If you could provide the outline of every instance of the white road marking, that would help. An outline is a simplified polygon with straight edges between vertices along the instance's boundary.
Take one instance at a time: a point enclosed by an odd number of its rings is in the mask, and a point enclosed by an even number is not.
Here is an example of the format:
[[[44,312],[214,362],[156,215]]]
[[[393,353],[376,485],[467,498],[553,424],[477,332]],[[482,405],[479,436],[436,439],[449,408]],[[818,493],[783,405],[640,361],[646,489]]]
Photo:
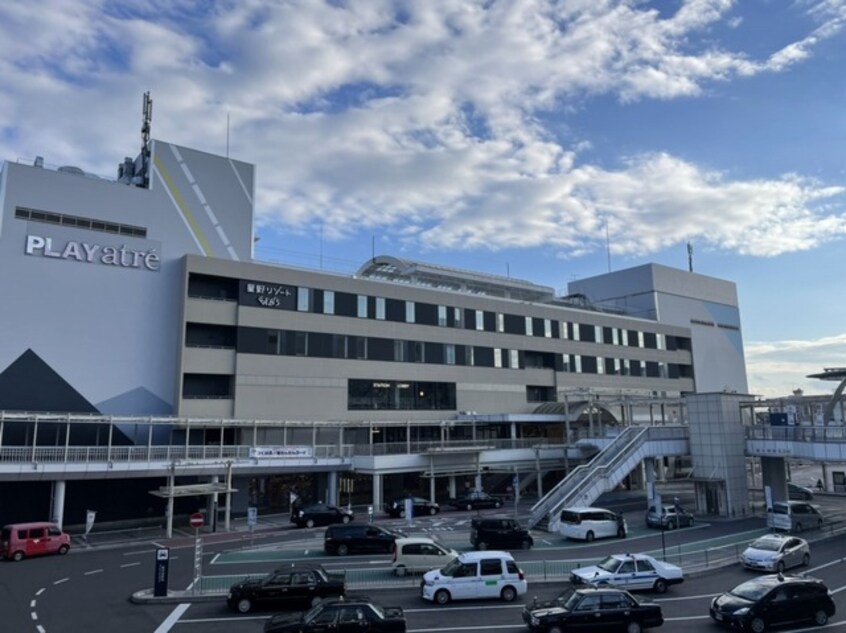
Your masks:
[[[30,606],[33,610],[36,606],[36,601],[34,598],[33,600],[31,600]]]
[[[699,599],[706,598],[712,598],[719,593],[711,593],[709,594],[703,594],[691,596],[687,596],[667,598],[655,599],[655,601],[660,603],[667,602],[679,601]]]
[[[33,621],[37,621],[38,620],[38,616],[36,612],[34,611],[32,612],[31,613],[31,617]]]
[[[36,627],[39,633],[46,633],[46,632],[45,628],[41,625],[40,624],[36,626]]]
[[[66,577],[55,581],[53,583],[54,585],[58,585],[66,582],[70,579]]]
[[[154,632],[155,633],[168,633],[171,629],[190,606],[190,603],[183,603],[178,605]]]
[[[843,559],[837,559],[821,565],[807,569],[804,573],[809,574],[818,570],[823,569],[837,564],[844,563]]]
[[[101,573],[105,570],[102,569],[95,569],[97,570],[93,570],[85,572],[84,573],[85,576],[92,575],[96,574]]]
[[[132,563],[128,563],[120,565],[121,568],[126,568],[136,566],[138,566],[142,564],[139,562],[134,562]]]
[[[36,594],[34,595],[39,596],[47,589],[45,588],[40,588],[36,593]]]

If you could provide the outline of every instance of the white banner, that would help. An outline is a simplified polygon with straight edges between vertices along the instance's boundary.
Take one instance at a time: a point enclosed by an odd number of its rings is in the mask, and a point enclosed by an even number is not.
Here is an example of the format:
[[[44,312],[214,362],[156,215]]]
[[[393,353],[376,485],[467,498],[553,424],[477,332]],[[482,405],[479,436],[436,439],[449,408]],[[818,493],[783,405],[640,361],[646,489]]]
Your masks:
[[[250,447],[250,458],[268,459],[287,458],[309,458],[313,457],[313,449],[310,447],[301,447],[286,446],[282,447]]]
[[[96,515],[96,511],[90,510],[86,510],[86,520],[85,535],[87,536],[93,527],[95,521]]]

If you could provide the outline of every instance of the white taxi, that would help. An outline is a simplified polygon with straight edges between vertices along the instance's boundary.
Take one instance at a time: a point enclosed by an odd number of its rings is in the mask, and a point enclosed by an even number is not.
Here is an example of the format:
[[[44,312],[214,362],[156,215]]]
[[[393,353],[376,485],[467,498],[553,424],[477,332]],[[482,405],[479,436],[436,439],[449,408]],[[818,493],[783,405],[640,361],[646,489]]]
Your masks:
[[[683,572],[680,567],[654,558],[645,554],[615,554],[607,557],[597,565],[572,570],[570,578],[573,585],[612,586],[628,590],[652,590],[658,593],[664,593],[669,585],[683,583]]]
[[[501,551],[475,551],[463,553],[439,570],[432,570],[424,574],[421,584],[421,596],[425,599],[443,606],[453,600],[493,598],[511,602],[518,596],[527,593],[527,580],[510,553]]]

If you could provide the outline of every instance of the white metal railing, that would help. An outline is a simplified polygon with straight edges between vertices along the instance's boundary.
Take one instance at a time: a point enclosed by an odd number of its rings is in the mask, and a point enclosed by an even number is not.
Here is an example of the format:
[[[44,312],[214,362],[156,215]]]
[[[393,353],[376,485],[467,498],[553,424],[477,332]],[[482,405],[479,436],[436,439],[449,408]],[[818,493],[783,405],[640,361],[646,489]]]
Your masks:
[[[753,440],[791,441],[810,442],[842,443],[846,442],[846,426],[776,426],[763,425],[759,426],[746,426],[746,439]]]

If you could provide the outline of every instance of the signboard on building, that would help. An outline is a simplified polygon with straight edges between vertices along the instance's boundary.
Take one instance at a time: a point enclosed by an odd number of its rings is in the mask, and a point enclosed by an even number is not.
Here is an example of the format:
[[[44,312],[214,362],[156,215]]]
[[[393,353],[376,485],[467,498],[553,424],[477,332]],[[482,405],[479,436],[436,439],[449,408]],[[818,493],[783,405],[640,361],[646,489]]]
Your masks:
[[[250,447],[250,458],[263,459],[296,458],[309,458],[313,457],[313,447],[293,446],[271,447]]]
[[[239,285],[239,304],[249,306],[256,306],[276,309],[295,310],[297,306],[297,287],[266,282],[242,280]]]

